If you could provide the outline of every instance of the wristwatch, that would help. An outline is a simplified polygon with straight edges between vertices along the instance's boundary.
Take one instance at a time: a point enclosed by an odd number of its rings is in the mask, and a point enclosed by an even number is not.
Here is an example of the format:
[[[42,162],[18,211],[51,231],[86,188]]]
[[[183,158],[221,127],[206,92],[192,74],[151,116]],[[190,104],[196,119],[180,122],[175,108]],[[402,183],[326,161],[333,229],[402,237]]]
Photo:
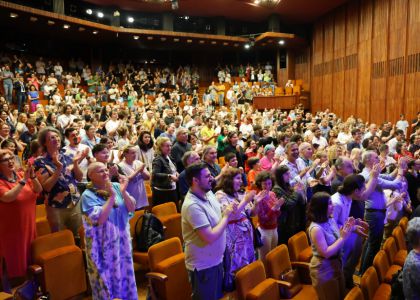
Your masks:
[[[27,185],[26,184],[26,180],[20,180],[18,183],[23,186]]]

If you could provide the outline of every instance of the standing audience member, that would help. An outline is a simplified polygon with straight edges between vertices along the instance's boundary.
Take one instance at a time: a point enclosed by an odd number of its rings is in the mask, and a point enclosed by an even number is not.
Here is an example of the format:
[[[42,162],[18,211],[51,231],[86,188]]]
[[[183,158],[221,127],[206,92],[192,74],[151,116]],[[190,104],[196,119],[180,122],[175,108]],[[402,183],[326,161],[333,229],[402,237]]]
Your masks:
[[[174,164],[170,158],[171,148],[172,144],[169,138],[165,137],[159,137],[156,141],[155,148],[156,155],[153,161],[151,185],[152,187],[152,196],[153,206],[154,206],[168,202],[174,202],[177,206],[178,198],[178,194],[176,188],[176,184],[179,175]]]
[[[226,231],[226,248],[224,260],[224,291],[234,291],[234,279],[236,271],[245,266],[253,262],[255,258],[253,239],[253,231],[251,222],[249,218],[254,214],[254,205],[250,202],[254,199],[256,192],[252,191],[247,194],[240,193],[242,182],[242,177],[239,169],[235,168],[229,168],[222,176],[216,187],[217,191],[216,196],[221,205],[222,213],[225,209],[229,209],[233,205],[238,208],[231,214]]]
[[[15,170],[15,159],[12,153],[6,150],[0,150],[0,249],[0,256],[5,259],[7,270],[7,274],[2,275],[7,276],[11,279],[22,278],[26,275],[28,265],[31,263],[31,244],[36,235],[35,218],[35,209],[37,194],[41,192],[42,188],[35,174],[32,166],[28,166],[25,172]]]
[[[170,156],[172,161],[173,161],[177,169],[177,172],[180,173],[184,170],[184,167],[182,163],[182,158],[185,152],[190,151],[192,147],[190,143],[188,143],[188,130],[184,128],[180,128],[177,132],[176,137],[176,141],[172,147]]]
[[[60,231],[67,228],[71,230],[76,238],[79,238],[78,230],[81,225],[80,199],[80,195],[76,184],[81,181],[83,177],[83,173],[79,166],[79,162],[83,160],[87,155],[84,151],[72,159],[67,155],[60,153],[61,136],[57,129],[48,127],[40,132],[38,138],[39,142],[45,151],[45,155],[35,160],[34,165],[39,180],[43,188],[46,205],[47,218],[52,232]]]
[[[181,205],[189,189],[189,187],[188,183],[186,179],[186,173],[185,169],[180,173],[178,182],[179,184],[179,191],[181,203]],[[185,168],[194,163],[198,163],[201,160],[199,154],[194,151],[188,151],[183,155],[182,160],[184,167]]]
[[[211,174],[206,165],[202,163],[189,165],[186,169],[186,176],[190,189],[186,196],[181,210],[183,239],[185,243],[185,260],[192,287],[192,300],[218,300],[223,296],[222,291],[223,269],[222,263],[226,245],[226,229],[232,212],[237,210],[237,205],[233,204],[227,205],[222,214],[221,206],[212,191],[211,192],[214,179]]]
[[[139,160],[146,164],[146,166],[149,172],[152,172],[152,164],[154,157],[154,148],[153,150],[154,143],[150,132],[148,131],[142,131],[139,136],[138,141],[139,150],[138,157]]]
[[[103,163],[96,162],[89,165],[88,172],[91,183],[82,195],[83,224],[85,231],[87,267],[93,299],[112,299],[117,298],[131,300],[138,299],[132,256],[132,247],[129,221],[130,215],[135,209],[135,199],[126,192],[128,182],[125,178],[119,183],[110,183],[108,169]]]
[[[345,295],[345,286],[341,256],[341,252],[344,245],[351,233],[354,225],[354,219],[346,220],[341,230],[338,228],[334,218],[329,217],[333,212],[333,206],[329,193],[320,192],[313,195],[309,203],[307,215],[310,223],[308,231],[312,246],[313,255],[310,264],[310,273],[312,284],[315,288],[318,295],[319,300],[332,300],[343,299]]]

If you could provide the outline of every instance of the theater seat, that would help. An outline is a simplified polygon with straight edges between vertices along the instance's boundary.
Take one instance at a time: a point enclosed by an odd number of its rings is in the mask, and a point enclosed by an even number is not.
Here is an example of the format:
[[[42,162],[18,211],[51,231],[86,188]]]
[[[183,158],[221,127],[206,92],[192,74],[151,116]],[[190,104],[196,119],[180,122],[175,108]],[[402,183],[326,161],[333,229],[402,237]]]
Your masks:
[[[359,287],[355,286],[349,292],[344,299],[345,300],[364,300],[363,292],[362,291]]]
[[[225,160],[224,155],[223,157],[219,157],[218,159],[218,163],[221,168],[223,168],[226,163]]]
[[[394,264],[403,267],[407,255],[407,251],[405,250],[398,250],[397,247],[394,237],[390,236],[392,237],[387,238],[385,242],[384,241],[383,249],[386,253],[390,264]]]
[[[289,238],[288,243],[288,247],[291,261],[310,262],[310,261],[312,257],[312,250],[308,242],[308,240],[307,236],[305,232],[302,231],[298,233]]]
[[[236,284],[237,298],[239,300],[263,300],[280,299],[279,288],[278,284],[275,279],[269,278],[267,280],[263,263],[259,260],[258,260],[244,267],[237,272],[235,280]]]
[[[400,226],[405,236],[406,232],[408,225],[408,221],[409,221],[407,217],[403,217],[403,219],[402,217],[398,225]]]
[[[86,281],[86,275],[82,252],[82,250],[75,245],[72,232],[68,230],[63,230],[36,238],[32,243],[32,259],[34,263],[42,268],[42,272],[40,275],[42,289],[44,293],[49,293],[51,299],[66,299],[77,296],[85,292],[87,288]]]
[[[394,238],[396,242],[398,250],[403,250],[407,251],[407,247],[405,237],[402,229],[400,226],[396,226],[398,227],[395,227],[392,233],[392,235]]]
[[[2,292],[0,292],[0,300],[11,300],[13,299],[13,295],[8,293]]]
[[[147,195],[149,207],[152,207],[152,191],[150,183],[150,181],[146,181],[145,184],[146,195]]]
[[[385,251],[384,250],[380,250],[375,256],[373,263],[373,265],[375,268],[378,276],[379,282],[384,283],[382,282],[389,283],[390,283],[392,279],[392,276],[400,270],[402,269],[402,267],[398,265],[390,265]]]
[[[48,221],[46,217],[46,209],[44,204],[39,204],[41,205],[36,205],[36,232],[38,237],[41,236],[52,233],[51,232],[51,231]]]
[[[147,252],[141,252],[135,249],[137,245],[136,241],[135,232],[135,228],[137,221],[141,217],[144,215],[144,210],[140,210],[135,212],[133,217],[129,220],[130,226],[130,233],[132,238],[133,256],[134,267],[135,271],[137,271],[141,269],[144,270],[148,270],[149,268],[148,256]],[[141,221],[139,221],[139,225],[138,223],[139,228],[141,228]]]
[[[302,285],[302,290],[295,295],[292,299],[309,299],[313,300],[318,299],[317,293],[311,283],[307,281],[307,278],[303,278],[302,273],[307,276],[309,269],[309,264],[302,262],[290,262],[287,246],[283,244],[278,246],[274,249],[269,252],[266,256],[267,268],[267,273],[268,277],[278,280],[280,279],[282,274],[293,268],[297,269],[299,273],[299,280]]]
[[[188,274],[185,265],[185,258],[179,238],[172,238],[156,244],[149,248],[148,255],[151,272],[146,274],[149,280],[149,285],[151,292],[153,298],[161,300],[176,300],[191,299],[191,286],[189,282]]]
[[[375,269],[372,265],[366,270],[361,279],[360,285],[364,295],[364,300],[385,300],[390,299],[391,291],[391,285],[384,283],[380,283]]]
[[[152,207],[152,212],[162,223],[165,229],[165,239],[176,237],[180,239],[181,243],[183,243],[182,233],[181,220],[181,214],[177,212],[176,203],[170,202],[159,205]]]

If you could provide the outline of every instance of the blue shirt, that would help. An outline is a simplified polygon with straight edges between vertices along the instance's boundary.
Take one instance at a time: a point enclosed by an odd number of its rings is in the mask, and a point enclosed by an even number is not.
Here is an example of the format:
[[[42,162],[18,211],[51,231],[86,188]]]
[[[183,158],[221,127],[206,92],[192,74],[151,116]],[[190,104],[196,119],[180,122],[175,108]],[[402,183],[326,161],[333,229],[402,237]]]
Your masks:
[[[366,209],[377,209],[382,210],[386,209],[386,199],[385,195],[383,191],[385,189],[389,189],[394,190],[402,188],[402,183],[399,179],[395,179],[391,176],[387,174],[380,174],[377,180],[376,188],[368,197],[366,204]],[[365,182],[368,182],[370,175],[370,171],[365,167],[360,174],[365,178]]]

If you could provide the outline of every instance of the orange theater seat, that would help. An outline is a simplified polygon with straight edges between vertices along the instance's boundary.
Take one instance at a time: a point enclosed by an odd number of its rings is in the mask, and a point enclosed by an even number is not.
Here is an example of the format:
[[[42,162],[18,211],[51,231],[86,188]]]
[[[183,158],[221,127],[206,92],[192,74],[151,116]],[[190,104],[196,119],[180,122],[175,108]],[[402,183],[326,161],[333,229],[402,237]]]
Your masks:
[[[32,244],[32,258],[34,263],[42,268],[41,280],[43,292],[49,294],[51,299],[66,299],[80,295],[85,292],[87,288],[86,281],[86,276],[82,250],[75,245],[72,232],[68,230],[64,230],[36,238]]]
[[[389,283],[390,283],[392,279],[392,276],[400,270],[402,269],[402,267],[398,265],[390,265],[388,259],[388,258],[384,250],[380,250],[376,255],[373,262],[373,265],[375,268],[378,276],[379,282],[384,283],[382,282]]]
[[[285,90],[285,94],[288,95],[292,95],[293,93],[293,88],[291,87],[286,87]]]
[[[310,262],[310,261],[312,257],[312,250],[309,244],[307,236],[305,232],[302,231],[298,233],[289,238],[288,243],[288,248],[290,256],[290,261]]]
[[[191,299],[191,288],[185,263],[185,258],[179,238],[172,238],[156,244],[149,248],[148,255],[151,272],[146,274],[149,280],[149,285],[152,296],[152,299],[169,300],[176,300]]]
[[[178,237],[182,243],[183,241],[182,235],[181,220],[181,214],[177,212],[176,203],[170,202],[159,205],[152,207],[152,212],[162,223],[165,229],[165,239],[174,237]]]
[[[398,250],[403,250],[407,251],[407,247],[405,237],[402,229],[400,226],[396,226],[398,227],[395,227],[392,233],[392,235],[394,238],[396,242]]]
[[[44,203],[39,205],[36,205],[36,232],[38,237],[43,235],[50,234],[51,230],[48,221],[46,217],[46,211]]]
[[[140,210],[135,212],[133,217],[129,220],[130,226],[130,233],[132,238],[133,256],[134,267],[135,271],[139,270],[140,269],[147,270],[149,269],[149,265],[148,256],[147,252],[141,252],[135,249],[137,245],[136,241],[135,232],[136,223],[139,228],[140,230],[141,226],[141,219],[138,224],[137,223],[137,222],[144,214],[144,210]]]
[[[349,292],[344,299],[345,300],[364,300],[363,292],[362,291],[359,287],[355,286]]]
[[[226,163],[225,160],[225,158],[224,157],[219,157],[218,160],[219,165],[222,169]]]
[[[313,300],[318,299],[317,293],[316,292],[310,281],[309,272],[309,263],[299,262],[290,262],[289,254],[286,245],[283,244],[278,246],[274,249],[269,252],[266,256],[267,266],[267,273],[268,277],[278,280],[286,273],[292,269],[292,267],[298,270],[299,277],[299,281],[302,285],[302,289],[291,299],[309,299]],[[283,287],[288,288],[287,284],[285,285],[279,284]]]
[[[263,300],[280,299],[279,289],[277,281],[271,278],[266,278],[264,266],[262,262],[258,260],[244,267],[237,272],[235,281],[237,288],[236,288],[238,300]]]
[[[390,299],[391,291],[391,286],[388,284],[379,282],[377,274],[375,268],[372,266],[366,270],[361,279],[360,285],[366,300],[385,300]]]
[[[400,226],[405,236],[406,232],[408,225],[408,221],[409,221],[407,217],[403,217],[403,219],[402,217],[398,225]]]
[[[407,254],[407,250],[398,250],[397,247],[394,237],[390,236],[385,242],[383,246],[383,249],[386,253],[390,264],[395,264],[400,266],[403,267]]]

